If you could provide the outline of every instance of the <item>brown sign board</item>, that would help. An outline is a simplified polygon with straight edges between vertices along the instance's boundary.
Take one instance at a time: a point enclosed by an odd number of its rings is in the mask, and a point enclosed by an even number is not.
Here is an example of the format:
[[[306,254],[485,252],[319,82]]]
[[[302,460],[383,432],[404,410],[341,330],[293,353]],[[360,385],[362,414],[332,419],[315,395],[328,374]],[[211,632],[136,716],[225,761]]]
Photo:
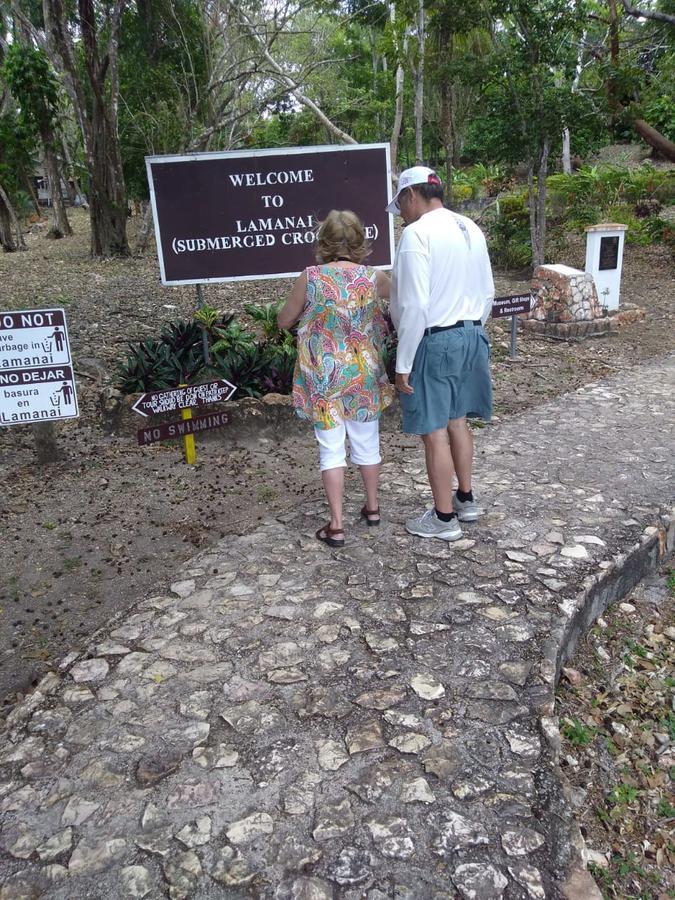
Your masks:
[[[163,423],[142,428],[137,431],[138,444],[142,446],[164,440],[173,439],[221,427],[227,424],[229,416],[225,413],[218,412],[170,423]]]
[[[142,394],[132,407],[134,411],[143,416],[155,415],[172,412],[185,408],[197,407],[230,399],[237,388],[225,379],[217,379],[212,381],[169,390],[155,391]]]
[[[600,244],[599,263],[598,270],[613,270],[618,268],[619,240],[619,236],[601,237]]]
[[[154,219],[162,284],[169,285],[231,281],[294,276],[314,262],[312,247],[317,224],[332,208],[353,210],[363,221],[371,248],[368,264],[391,267],[394,247],[392,217],[384,211],[391,197],[390,144],[306,147],[146,157],[146,164]]]
[[[532,302],[532,295],[528,293],[526,294],[508,295],[494,298],[492,304],[492,309],[491,314],[493,318],[508,317],[530,312]]]

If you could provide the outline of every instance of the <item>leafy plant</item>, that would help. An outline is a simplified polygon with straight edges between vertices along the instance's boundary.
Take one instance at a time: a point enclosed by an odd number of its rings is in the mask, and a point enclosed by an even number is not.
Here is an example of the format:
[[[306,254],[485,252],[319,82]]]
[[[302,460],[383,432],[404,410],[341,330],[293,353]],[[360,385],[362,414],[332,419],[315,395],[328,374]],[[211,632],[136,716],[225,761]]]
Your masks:
[[[174,353],[179,354],[189,351],[198,344],[201,345],[201,330],[198,323],[194,321],[185,322],[187,321],[178,320],[170,323],[163,329],[160,336],[160,340],[168,346]]]
[[[671,596],[675,597],[675,569],[670,568],[667,572],[667,583]]]
[[[216,339],[210,348],[213,354],[243,353],[256,346],[254,336],[237,323],[231,320],[227,327],[223,328],[218,327],[214,329]]]
[[[209,345],[213,344],[218,338],[219,332],[227,329],[234,319],[234,314],[225,312],[206,303],[205,303],[194,313],[194,319],[200,326],[206,330]]]
[[[610,797],[611,802],[616,806],[623,805],[628,805],[636,800],[638,796],[637,790],[634,786],[626,784],[620,784],[611,792]]]
[[[123,394],[130,394],[152,390],[173,388],[183,383],[192,383],[205,368],[200,347],[194,346],[175,352],[164,342],[149,339],[136,345],[129,344],[130,352],[126,361],[118,367],[116,385]]]
[[[263,392],[263,384],[265,376],[266,361],[264,348],[254,343],[241,343],[237,348],[217,350],[212,347],[212,362],[210,368],[217,376],[222,377],[236,385],[238,394],[251,397],[260,397]]]
[[[278,340],[282,333],[277,324],[277,316],[282,304],[279,302],[270,302],[258,307],[252,303],[248,303],[244,305],[244,311],[259,324],[261,325],[265,341]]]
[[[591,743],[594,739],[596,735],[596,729],[585,725],[576,718],[572,720],[566,720],[563,724],[561,730],[562,734],[575,746],[585,746]]]
[[[489,215],[487,220],[488,246],[493,263],[504,268],[522,268],[532,263],[532,252],[530,238],[529,212],[526,203],[526,191],[501,197]]]
[[[262,381],[263,393],[271,393],[290,394],[292,390],[293,379],[297,357],[297,350],[294,344],[267,344],[264,351],[265,374]]]

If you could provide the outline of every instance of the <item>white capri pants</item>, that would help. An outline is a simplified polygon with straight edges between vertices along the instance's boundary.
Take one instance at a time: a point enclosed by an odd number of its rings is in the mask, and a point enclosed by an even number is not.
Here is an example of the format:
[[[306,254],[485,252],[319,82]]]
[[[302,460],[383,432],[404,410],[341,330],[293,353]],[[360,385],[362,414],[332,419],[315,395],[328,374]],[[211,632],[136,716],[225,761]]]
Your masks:
[[[331,429],[314,428],[316,438],[319,444],[320,454],[320,470],[346,467],[345,436],[349,439],[351,454],[351,462],[355,465],[374,465],[381,462],[379,442],[379,419],[365,422],[346,420],[341,424]]]

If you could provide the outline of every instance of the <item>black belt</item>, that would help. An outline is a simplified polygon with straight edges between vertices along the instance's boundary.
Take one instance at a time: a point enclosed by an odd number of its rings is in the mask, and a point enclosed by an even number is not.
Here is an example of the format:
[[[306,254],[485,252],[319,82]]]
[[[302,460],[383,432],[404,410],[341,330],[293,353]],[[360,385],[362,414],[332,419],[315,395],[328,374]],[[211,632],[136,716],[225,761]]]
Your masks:
[[[482,324],[481,320],[461,320],[451,325],[445,326],[433,326],[425,329],[424,334],[427,335],[438,333],[451,329],[464,327],[467,322],[471,322],[475,326],[479,326]]]

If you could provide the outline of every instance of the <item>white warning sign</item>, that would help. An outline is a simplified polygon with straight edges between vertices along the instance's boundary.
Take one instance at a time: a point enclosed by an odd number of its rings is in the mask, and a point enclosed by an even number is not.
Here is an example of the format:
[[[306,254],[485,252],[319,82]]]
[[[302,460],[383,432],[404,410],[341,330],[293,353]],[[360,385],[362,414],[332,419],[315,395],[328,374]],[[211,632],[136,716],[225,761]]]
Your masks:
[[[0,313],[0,425],[32,424],[36,421],[75,418],[79,415],[75,382],[64,310],[60,309],[46,310],[26,310]]]

